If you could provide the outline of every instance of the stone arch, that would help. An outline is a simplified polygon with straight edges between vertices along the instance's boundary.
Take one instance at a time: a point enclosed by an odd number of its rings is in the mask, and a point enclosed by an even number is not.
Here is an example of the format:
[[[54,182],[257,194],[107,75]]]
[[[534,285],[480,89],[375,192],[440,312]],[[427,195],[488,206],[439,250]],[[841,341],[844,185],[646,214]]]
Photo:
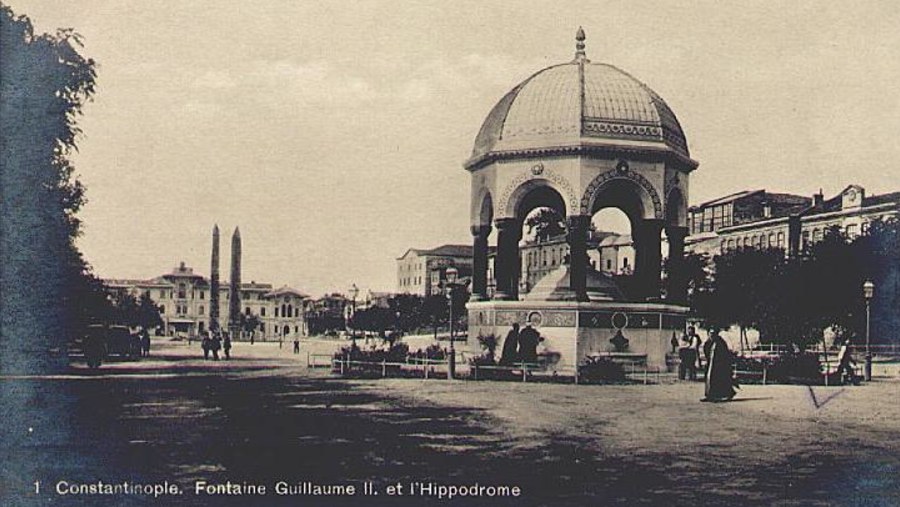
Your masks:
[[[597,175],[586,188],[580,203],[580,215],[589,215],[593,213],[597,197],[607,185],[617,182],[628,183],[636,192],[636,197],[641,201],[643,214],[642,219],[663,219],[664,217],[662,201],[653,186],[643,175],[630,171],[622,171],[618,169],[613,169]]]
[[[570,216],[578,210],[576,194],[571,185],[564,177],[548,171],[540,177],[536,177],[528,174],[522,174],[509,183],[504,190],[496,208],[497,212],[508,218],[514,217],[522,199],[531,191],[539,187],[548,187],[557,193],[563,201],[564,207],[564,216]]]

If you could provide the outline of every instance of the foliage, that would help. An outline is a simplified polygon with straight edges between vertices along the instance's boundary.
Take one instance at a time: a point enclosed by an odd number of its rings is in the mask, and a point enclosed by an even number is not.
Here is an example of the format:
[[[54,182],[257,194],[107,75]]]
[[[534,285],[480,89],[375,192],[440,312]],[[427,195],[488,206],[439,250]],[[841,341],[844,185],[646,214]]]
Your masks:
[[[253,313],[247,314],[241,313],[239,319],[239,326],[241,330],[245,333],[249,334],[253,333],[261,327],[262,322],[259,316]]]
[[[626,379],[624,369],[622,365],[604,357],[587,357],[586,362],[578,367],[579,382],[590,383],[622,382]]]
[[[424,349],[420,349],[410,355],[411,358],[434,360],[444,360],[448,357],[446,351],[438,344],[432,344]]]
[[[537,212],[528,217],[524,224],[529,235],[533,233],[536,241],[540,242],[544,242],[552,238],[558,237],[566,232],[566,227],[564,218],[551,208],[542,207],[538,208]]]
[[[79,54],[81,39],[72,29],[59,30],[54,34],[36,35],[29,18],[15,14],[10,7],[0,4],[0,130],[3,134],[0,149],[0,256],[4,261],[0,269],[0,283],[3,287],[0,318],[4,336],[0,343],[0,357],[7,372],[39,364],[52,368],[63,365],[43,363],[45,357],[28,359],[16,351],[29,347],[22,340],[33,341],[36,337],[49,349],[63,348],[85,329],[91,319],[98,319],[111,309],[104,290],[75,246],[75,239],[80,233],[80,221],[76,215],[85,202],[85,189],[77,179],[70,158],[80,132],[75,120],[95,90],[95,62]]]
[[[766,369],[766,381],[774,383],[790,383],[794,382],[807,383],[818,383],[823,381],[823,375],[818,355],[814,353],[801,353],[799,354],[784,354],[776,356],[754,357],[737,357],[735,361],[735,367],[737,371],[762,373]]]

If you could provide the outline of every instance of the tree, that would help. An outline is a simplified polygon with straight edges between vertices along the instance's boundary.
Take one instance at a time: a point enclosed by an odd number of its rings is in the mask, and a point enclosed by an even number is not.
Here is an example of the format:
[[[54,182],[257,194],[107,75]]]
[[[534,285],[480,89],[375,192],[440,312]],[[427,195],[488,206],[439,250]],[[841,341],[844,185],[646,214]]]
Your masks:
[[[67,367],[66,357],[53,351],[63,349],[84,324],[80,319],[87,316],[78,295],[90,294],[95,305],[98,285],[73,242],[80,232],[80,223],[76,214],[84,202],[84,188],[74,176],[74,169],[68,157],[75,148],[79,130],[74,122],[83,105],[94,93],[95,63],[77,52],[82,42],[72,29],[60,30],[55,34],[36,35],[29,18],[15,15],[9,6],[0,5],[0,130],[3,134],[0,144],[0,233],[0,286],[0,369],[6,373],[57,370]]]
[[[561,235],[566,232],[566,227],[564,218],[551,208],[538,208],[537,212],[531,215],[526,219],[525,224],[528,234],[534,234],[535,240],[539,242],[543,242]]]

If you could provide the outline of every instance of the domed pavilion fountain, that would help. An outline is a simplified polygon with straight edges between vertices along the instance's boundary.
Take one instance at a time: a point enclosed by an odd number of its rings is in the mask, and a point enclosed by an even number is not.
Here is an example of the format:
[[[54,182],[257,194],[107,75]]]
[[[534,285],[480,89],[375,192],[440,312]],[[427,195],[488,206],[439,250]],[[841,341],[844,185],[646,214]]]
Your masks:
[[[611,340],[619,331],[628,340],[626,349],[619,343],[618,352],[644,358],[650,366],[664,367],[671,336],[684,330],[686,281],[682,273],[689,175],[699,164],[690,158],[686,139],[676,116],[659,95],[628,73],[612,65],[592,62],[585,56],[583,30],[578,29],[575,59],[536,72],[501,98],[484,121],[465,169],[471,173],[471,229],[474,240],[474,264],[467,347],[471,353],[480,353],[477,336],[493,334],[503,339],[513,323],[531,323],[544,337],[543,347],[559,360],[554,369],[571,370],[592,354],[617,351]],[[533,209],[548,207],[566,219],[569,262],[546,275],[523,297],[519,296],[520,256],[523,222]],[[593,215],[604,208],[618,208],[629,218],[635,252],[634,272],[625,294],[611,276],[595,271],[588,262],[588,236]],[[489,237],[496,228],[496,254],[493,265],[492,293],[488,293]],[[661,283],[662,233],[669,244],[666,284]]]

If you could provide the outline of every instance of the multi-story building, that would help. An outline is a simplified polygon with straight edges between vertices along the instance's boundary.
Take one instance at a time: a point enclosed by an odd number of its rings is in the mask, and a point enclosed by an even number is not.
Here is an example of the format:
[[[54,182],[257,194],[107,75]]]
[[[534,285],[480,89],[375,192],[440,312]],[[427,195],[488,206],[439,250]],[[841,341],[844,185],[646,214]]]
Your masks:
[[[458,270],[460,278],[470,277],[473,270],[473,250],[471,245],[456,245],[448,244],[429,250],[424,250],[411,248],[402,256],[397,259],[398,293],[405,293],[426,296],[441,293],[441,282],[445,277],[446,268],[453,266]]]
[[[796,195],[771,193],[761,190],[740,192],[689,208],[691,235],[687,239],[686,247],[688,251],[713,255],[739,248],[782,248],[789,255],[797,253],[808,245],[822,240],[829,229],[837,228],[851,238],[866,231],[871,222],[898,215],[900,208],[900,192],[866,196],[865,189],[857,185],[851,185],[827,201],[821,191],[810,198]]]
[[[145,293],[158,305],[163,322],[157,333],[168,336],[200,336],[209,329],[210,315],[210,284],[208,279],[196,273],[183,262],[171,272],[149,280],[134,280],[108,279],[104,282],[113,290],[126,291],[137,297]],[[247,316],[256,315],[261,323],[256,335],[260,340],[275,339],[283,335],[305,334],[309,331],[306,322],[309,305],[309,296],[286,286],[273,291],[273,284],[252,282],[241,284],[241,295],[242,313]],[[219,329],[228,329],[228,308],[231,296],[228,283],[221,283],[219,291]]]

